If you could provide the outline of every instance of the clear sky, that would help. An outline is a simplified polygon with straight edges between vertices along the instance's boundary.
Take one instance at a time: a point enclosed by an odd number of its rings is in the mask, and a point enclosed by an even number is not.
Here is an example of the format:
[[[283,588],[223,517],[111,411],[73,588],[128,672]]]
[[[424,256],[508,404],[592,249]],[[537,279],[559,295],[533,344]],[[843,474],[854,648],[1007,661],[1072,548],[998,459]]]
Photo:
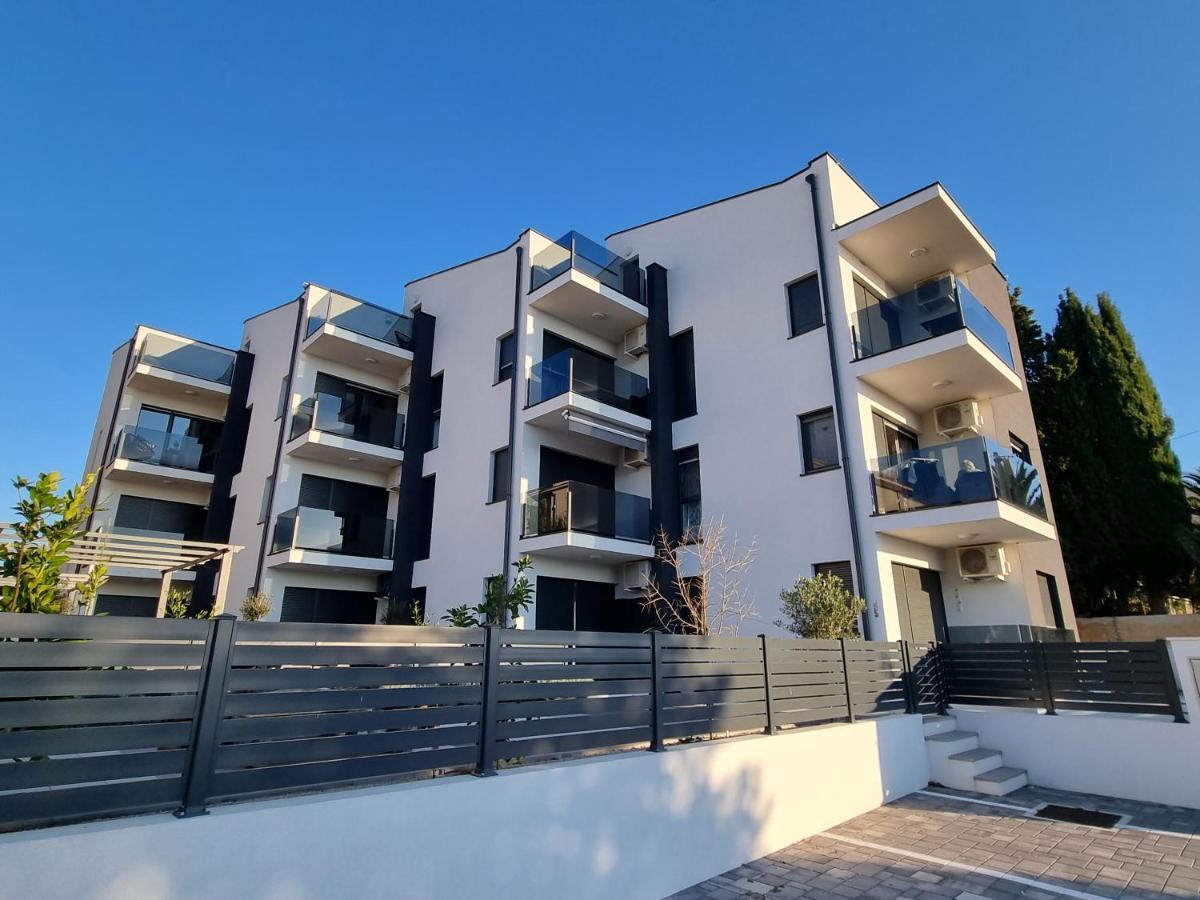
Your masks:
[[[80,474],[110,353],[140,322],[235,346],[243,318],[295,296],[304,281],[322,282],[399,309],[404,281],[505,245],[528,225],[553,235],[573,228],[595,236],[781,178],[827,149],[884,203],[936,179],[945,183],[998,250],[1000,266],[1047,323],[1066,284],[1087,298],[1109,290],[1125,316],[1178,428],[1175,446],[1186,468],[1200,467],[1199,303],[1193,293],[1200,214],[1200,3],[765,3],[759,2],[625,3],[79,3],[0,1],[0,299],[5,313],[0,348],[6,371],[0,411],[0,510],[12,505],[11,476],[51,469]]]

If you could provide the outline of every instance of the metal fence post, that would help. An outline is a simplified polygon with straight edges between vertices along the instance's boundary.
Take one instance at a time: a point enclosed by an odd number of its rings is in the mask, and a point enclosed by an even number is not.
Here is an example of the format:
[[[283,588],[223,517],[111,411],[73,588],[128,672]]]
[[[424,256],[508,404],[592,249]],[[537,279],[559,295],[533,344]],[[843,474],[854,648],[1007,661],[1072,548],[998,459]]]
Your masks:
[[[1049,674],[1045,662],[1043,644],[1039,641],[1032,642],[1035,672],[1040,683],[1047,715],[1056,715],[1056,711]]]
[[[663,751],[662,682],[660,664],[660,631],[651,631],[651,702],[652,736],[649,749],[654,752]]]
[[[1157,639],[1155,643],[1159,652],[1163,672],[1164,686],[1167,696],[1167,701],[1176,722],[1185,724],[1188,720],[1183,708],[1180,689],[1175,672],[1168,642],[1164,639]]]
[[[769,648],[769,638],[763,633],[760,637],[762,652],[766,715],[766,725],[763,733],[770,735],[775,734],[777,730],[774,722],[773,705],[772,678]]]
[[[936,679],[937,691],[937,708],[938,714],[943,716],[948,713],[950,691],[949,682],[949,672],[951,665],[949,659],[950,653],[947,644],[935,644],[926,657],[933,657],[933,667]]]
[[[898,641],[902,663],[902,685],[904,690],[907,713],[914,714],[919,711],[912,666],[910,646],[907,640]]]
[[[207,814],[205,806],[212,778],[233,642],[237,619],[233,614],[221,614],[211,620],[200,676],[188,750],[182,776],[183,790],[181,806],[174,812],[180,818]]]
[[[490,623],[485,628],[483,687],[480,724],[479,757],[474,775],[489,776],[496,774],[496,734],[498,711],[498,691],[501,641],[500,636],[501,629]]]
[[[844,681],[845,693],[846,697],[848,721],[853,724],[856,720],[854,708],[846,648],[846,640],[843,638],[839,639]]]

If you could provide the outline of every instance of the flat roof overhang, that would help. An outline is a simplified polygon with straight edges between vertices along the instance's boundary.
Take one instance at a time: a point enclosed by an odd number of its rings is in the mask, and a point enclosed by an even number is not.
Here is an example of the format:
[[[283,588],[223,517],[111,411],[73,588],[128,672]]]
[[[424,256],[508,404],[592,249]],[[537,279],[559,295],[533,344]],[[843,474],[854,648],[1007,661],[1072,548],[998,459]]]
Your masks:
[[[872,517],[873,528],[878,533],[941,549],[981,543],[1018,543],[1056,540],[1055,526],[1040,517],[1005,502],[989,501],[891,513]]]
[[[302,342],[301,349],[310,355],[341,363],[355,369],[398,379],[413,364],[413,352],[387,342],[363,335],[349,329],[325,322]]]
[[[570,560],[611,564],[653,559],[655,555],[654,544],[601,536],[579,531],[564,531],[519,539],[518,552],[524,554]]]
[[[648,320],[648,308],[611,288],[590,276],[571,268],[529,294],[528,301],[530,306],[613,343],[620,341],[626,332]]]
[[[902,291],[931,276],[946,271],[961,274],[996,262],[995,251],[944,188],[936,183],[836,228],[833,233],[842,246],[895,289]]]

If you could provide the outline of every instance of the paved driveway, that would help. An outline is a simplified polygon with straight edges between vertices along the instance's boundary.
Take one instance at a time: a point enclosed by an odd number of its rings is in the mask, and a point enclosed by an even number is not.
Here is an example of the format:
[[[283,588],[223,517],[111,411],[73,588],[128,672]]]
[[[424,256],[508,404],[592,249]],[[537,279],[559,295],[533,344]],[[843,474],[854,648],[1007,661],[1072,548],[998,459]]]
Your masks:
[[[1029,787],[1001,799],[931,787],[674,895],[674,900],[728,900],[735,897],[796,898],[956,898],[960,900],[1025,897],[1046,900],[1128,897],[1200,897],[1200,811]],[[1108,811],[1128,818],[1112,829],[1030,818],[1029,811],[1045,803]]]

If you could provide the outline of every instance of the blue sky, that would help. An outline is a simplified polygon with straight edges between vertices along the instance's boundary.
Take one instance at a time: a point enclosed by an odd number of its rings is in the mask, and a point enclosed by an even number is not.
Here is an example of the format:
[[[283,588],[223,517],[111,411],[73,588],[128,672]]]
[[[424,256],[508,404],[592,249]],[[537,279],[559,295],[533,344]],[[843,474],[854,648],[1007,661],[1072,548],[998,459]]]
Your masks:
[[[553,234],[575,228],[594,236],[780,178],[828,149],[884,202],[934,180],[944,181],[998,250],[1000,266],[1047,322],[1059,292],[1069,283],[1085,298],[1107,289],[1121,308],[1182,436],[1174,444],[1186,468],[1200,467],[1200,414],[1195,361],[1200,308],[1191,291],[1200,204],[1199,5],[1075,3],[772,3],[748,2],[540,4],[256,3],[5,3],[0,6],[0,268],[6,324],[0,339],[7,375],[0,413],[0,508],[11,505],[11,476],[55,468],[75,477],[81,470],[110,353],[140,321],[229,345],[238,342],[242,318],[295,296],[303,281],[319,281],[398,308],[406,280],[505,245],[527,225]]]

